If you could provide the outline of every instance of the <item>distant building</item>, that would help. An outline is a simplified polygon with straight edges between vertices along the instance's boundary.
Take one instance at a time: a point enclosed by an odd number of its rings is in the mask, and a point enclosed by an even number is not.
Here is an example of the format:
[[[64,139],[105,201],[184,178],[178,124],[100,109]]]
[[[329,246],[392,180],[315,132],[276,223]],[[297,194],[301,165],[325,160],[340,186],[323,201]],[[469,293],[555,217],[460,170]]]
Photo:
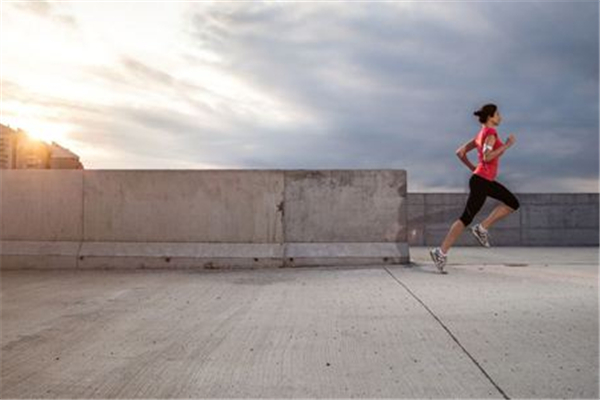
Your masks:
[[[61,146],[54,141],[50,146],[50,169],[83,169],[83,165],[79,160],[78,156],[69,150]]]
[[[17,155],[16,160],[16,169],[50,169],[50,153],[49,146],[44,142],[32,139],[25,134],[19,132],[17,138],[16,151]]]
[[[12,169],[16,168],[16,140],[18,132],[11,129],[10,127],[0,124],[0,169]]]
[[[42,141],[31,138],[22,130],[15,130],[7,126],[0,124],[0,169],[84,169],[77,155],[65,148],[54,142],[50,145]]]

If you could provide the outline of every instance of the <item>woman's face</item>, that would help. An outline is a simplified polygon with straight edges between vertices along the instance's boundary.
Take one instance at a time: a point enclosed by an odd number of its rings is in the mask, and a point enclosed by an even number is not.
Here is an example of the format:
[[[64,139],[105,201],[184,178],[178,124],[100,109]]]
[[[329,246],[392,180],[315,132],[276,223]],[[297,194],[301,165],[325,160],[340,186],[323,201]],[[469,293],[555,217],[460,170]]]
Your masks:
[[[499,111],[496,111],[493,116],[488,119],[488,122],[491,122],[493,125],[498,126],[500,123],[502,119],[501,115],[500,115]]]

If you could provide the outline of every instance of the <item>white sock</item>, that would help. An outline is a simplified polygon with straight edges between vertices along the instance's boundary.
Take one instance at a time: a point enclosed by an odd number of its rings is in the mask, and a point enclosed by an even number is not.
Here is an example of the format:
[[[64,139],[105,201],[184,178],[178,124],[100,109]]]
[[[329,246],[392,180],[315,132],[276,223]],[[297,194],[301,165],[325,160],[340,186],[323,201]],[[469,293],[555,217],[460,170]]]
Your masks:
[[[441,254],[445,257],[448,255],[442,251],[444,250],[442,250],[440,246],[439,250]]]
[[[479,223],[479,227],[483,232],[487,232],[487,229],[485,228],[480,224]]]

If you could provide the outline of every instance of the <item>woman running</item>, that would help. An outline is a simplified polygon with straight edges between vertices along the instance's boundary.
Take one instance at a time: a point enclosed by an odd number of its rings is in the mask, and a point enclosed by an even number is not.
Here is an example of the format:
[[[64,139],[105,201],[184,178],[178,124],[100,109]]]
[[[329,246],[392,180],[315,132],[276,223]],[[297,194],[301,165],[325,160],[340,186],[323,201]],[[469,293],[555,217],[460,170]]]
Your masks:
[[[501,141],[495,128],[500,124],[502,118],[495,104],[487,104],[474,113],[482,124],[481,129],[473,139],[459,148],[456,153],[461,160],[473,173],[469,181],[470,193],[464,211],[458,220],[453,223],[441,246],[430,250],[430,254],[436,266],[441,273],[446,273],[445,266],[449,249],[455,241],[461,234],[466,226],[470,224],[475,216],[479,212],[488,196],[498,200],[504,203],[497,206],[487,218],[469,229],[482,246],[490,247],[488,230],[492,224],[513,212],[519,208],[519,202],[515,195],[496,180],[499,158],[503,153],[515,143],[515,137],[511,134],[504,145]],[[478,166],[476,167],[468,160],[467,153],[476,148],[478,152]]]

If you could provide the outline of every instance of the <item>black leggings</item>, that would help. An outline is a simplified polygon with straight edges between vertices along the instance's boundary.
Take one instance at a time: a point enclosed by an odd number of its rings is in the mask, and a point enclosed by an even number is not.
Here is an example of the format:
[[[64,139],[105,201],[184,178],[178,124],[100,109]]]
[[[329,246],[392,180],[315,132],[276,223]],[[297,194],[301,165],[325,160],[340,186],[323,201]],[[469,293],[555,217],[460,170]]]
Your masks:
[[[469,183],[470,191],[466,206],[463,213],[459,219],[460,219],[466,227],[471,223],[473,219],[483,206],[487,196],[491,197],[500,201],[509,207],[516,211],[519,207],[519,201],[509,190],[497,181],[490,181],[476,174],[472,174]]]

